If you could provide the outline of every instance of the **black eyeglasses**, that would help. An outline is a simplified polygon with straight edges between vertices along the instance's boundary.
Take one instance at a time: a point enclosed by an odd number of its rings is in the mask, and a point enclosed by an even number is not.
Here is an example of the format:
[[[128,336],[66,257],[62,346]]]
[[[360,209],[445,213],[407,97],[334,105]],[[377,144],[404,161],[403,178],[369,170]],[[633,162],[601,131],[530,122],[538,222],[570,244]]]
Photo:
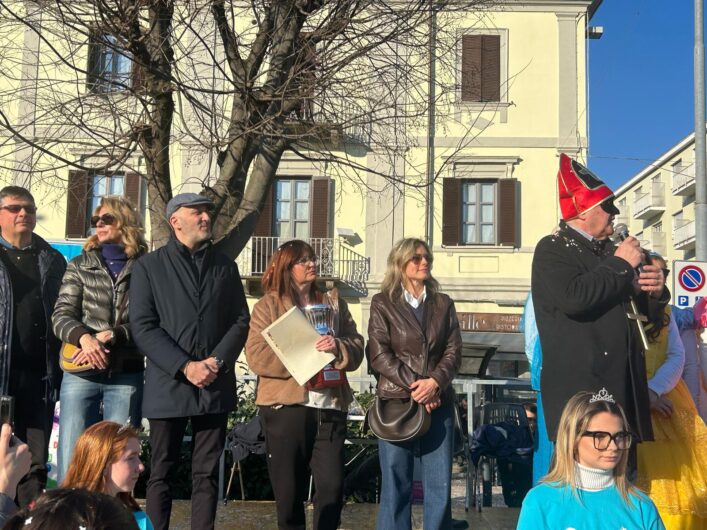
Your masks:
[[[613,440],[618,450],[624,450],[629,449],[632,443],[632,433],[625,431],[620,431],[613,434],[603,431],[586,431],[580,436],[585,437],[592,437],[593,439],[594,448],[600,451],[608,450]]]
[[[422,261],[423,257],[425,259],[428,264],[430,264],[433,262],[433,258],[431,255],[427,254],[414,254],[410,259],[410,261],[414,263],[415,265],[419,265]]]
[[[662,268],[662,271],[664,275],[664,277],[667,277],[670,272],[670,269],[668,268]]]
[[[314,255],[316,256],[304,256],[294,261],[293,264],[298,265],[305,265],[310,262],[312,263],[316,266],[317,265],[319,260],[318,256]]]
[[[110,214],[104,214],[101,216],[94,216],[90,218],[90,223],[93,228],[97,227],[99,222],[101,222],[105,225],[109,226],[114,224],[116,220],[114,216]]]
[[[27,214],[32,215],[36,214],[37,210],[37,207],[33,205],[23,204],[11,204],[0,207],[0,209],[4,209],[8,211],[13,214],[18,214],[23,208]]]

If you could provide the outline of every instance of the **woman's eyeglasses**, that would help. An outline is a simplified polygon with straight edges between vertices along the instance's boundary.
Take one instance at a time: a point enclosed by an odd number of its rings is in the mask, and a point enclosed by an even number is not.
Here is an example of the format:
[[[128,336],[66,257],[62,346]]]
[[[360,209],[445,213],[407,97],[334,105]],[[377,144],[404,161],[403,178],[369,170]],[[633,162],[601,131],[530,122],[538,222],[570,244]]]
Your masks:
[[[1,206],[0,208],[8,211],[13,214],[18,214],[23,208],[27,214],[32,215],[36,214],[37,210],[36,206],[32,205],[24,204],[11,204],[9,205]]]
[[[90,218],[90,223],[93,228],[97,227],[99,222],[101,222],[105,225],[109,226],[114,224],[116,220],[114,216],[110,214],[104,214],[101,216],[94,216]]]
[[[319,260],[318,256],[304,256],[300,258],[299,258],[293,262],[293,264],[298,265],[305,265],[309,263],[310,262],[314,264],[315,265],[317,265]]]
[[[419,265],[421,263],[423,258],[424,258],[427,263],[430,264],[433,262],[433,258],[431,255],[427,254],[414,254],[410,259],[410,261],[414,263],[415,265]]]
[[[603,431],[586,431],[581,435],[584,437],[592,437],[593,439],[594,448],[600,451],[608,450],[612,441],[616,444],[617,449],[622,450],[629,449],[632,443],[632,433],[625,431],[620,431],[613,434]]]

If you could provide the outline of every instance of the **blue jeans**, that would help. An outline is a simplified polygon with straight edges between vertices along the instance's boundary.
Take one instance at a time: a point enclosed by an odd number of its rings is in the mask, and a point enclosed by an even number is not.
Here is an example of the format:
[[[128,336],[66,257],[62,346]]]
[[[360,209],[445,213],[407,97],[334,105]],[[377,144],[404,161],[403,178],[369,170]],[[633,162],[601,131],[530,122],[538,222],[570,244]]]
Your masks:
[[[85,377],[64,373],[60,394],[61,411],[60,411],[58,457],[58,479],[61,484],[66,474],[76,441],[86,428],[102,420],[108,420],[123,424],[129,419],[132,425],[138,427],[141,422],[141,412],[144,377],[144,371],[131,373],[114,373]]]
[[[433,411],[431,426],[428,432],[420,439],[402,443],[392,443],[379,440],[379,450],[382,479],[380,506],[377,519],[377,530],[411,530],[411,504],[414,458],[418,454],[421,460],[424,501],[423,526],[425,530],[447,530],[451,528],[451,474],[453,443],[453,403],[446,403],[441,407]]]

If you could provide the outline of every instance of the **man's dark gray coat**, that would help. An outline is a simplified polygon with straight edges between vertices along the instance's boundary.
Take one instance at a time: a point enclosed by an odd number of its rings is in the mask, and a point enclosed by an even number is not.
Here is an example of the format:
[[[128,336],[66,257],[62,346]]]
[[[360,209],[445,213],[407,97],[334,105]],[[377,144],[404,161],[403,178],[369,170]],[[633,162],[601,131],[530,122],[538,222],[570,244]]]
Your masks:
[[[135,342],[147,358],[143,404],[143,415],[147,418],[172,418],[229,412],[236,407],[236,395],[235,362],[246,341],[249,324],[249,312],[239,274],[234,262],[210,244],[192,257],[186,248],[173,237],[167,245],[140,258],[134,267],[130,294],[131,322]],[[180,370],[188,360],[197,361],[213,355],[222,359],[226,368],[207,388],[200,389],[188,381]]]

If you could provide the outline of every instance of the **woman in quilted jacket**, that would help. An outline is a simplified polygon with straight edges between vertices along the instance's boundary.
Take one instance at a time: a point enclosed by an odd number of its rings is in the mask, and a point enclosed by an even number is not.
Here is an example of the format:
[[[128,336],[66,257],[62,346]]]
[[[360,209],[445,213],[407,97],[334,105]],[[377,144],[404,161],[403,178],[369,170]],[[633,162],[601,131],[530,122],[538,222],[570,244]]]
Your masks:
[[[73,259],[67,266],[52,319],[54,333],[63,341],[78,348],[71,359],[79,370],[65,371],[60,394],[61,411],[58,456],[59,481],[63,480],[77,439],[85,429],[101,420],[110,420],[122,424],[128,421],[135,427],[140,426],[144,365],[144,360],[132,341],[128,315],[128,297],[131,271],[136,259],[147,251],[140,217],[131,203],[122,197],[104,196],[96,208],[90,222],[96,233],[87,239],[82,254]]]

